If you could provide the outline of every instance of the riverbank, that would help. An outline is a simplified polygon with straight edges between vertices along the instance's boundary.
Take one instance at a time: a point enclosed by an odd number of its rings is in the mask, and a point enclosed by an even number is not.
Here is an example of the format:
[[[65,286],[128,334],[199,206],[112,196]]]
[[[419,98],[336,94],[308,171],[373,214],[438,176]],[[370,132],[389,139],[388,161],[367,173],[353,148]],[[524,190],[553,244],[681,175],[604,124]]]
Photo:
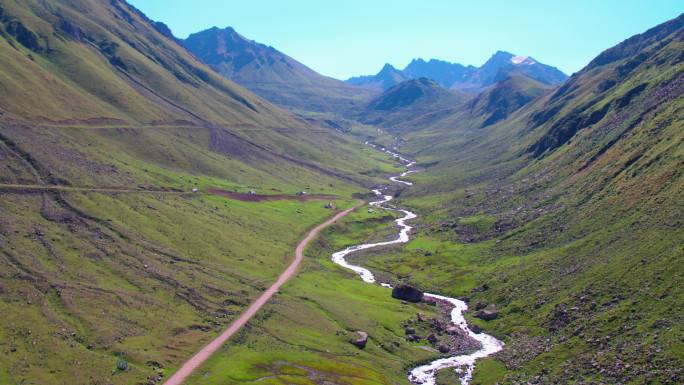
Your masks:
[[[437,372],[442,369],[453,368],[459,374],[461,385],[467,385],[472,378],[476,360],[494,354],[502,349],[503,343],[495,338],[486,334],[473,332],[469,327],[463,315],[468,308],[464,301],[435,294],[426,294],[424,298],[431,300],[449,303],[453,307],[451,311],[451,324],[457,327],[467,335],[463,338],[469,338],[479,342],[480,348],[474,352],[467,354],[457,354],[451,357],[438,359],[426,365],[422,365],[410,371],[408,378],[414,384],[435,385]],[[384,195],[380,189],[375,189],[372,193],[382,198],[369,204],[382,209],[402,212],[404,216],[394,221],[400,229],[397,239],[389,241],[354,245],[333,254],[331,260],[341,266],[356,272],[365,283],[376,283],[376,278],[370,270],[350,263],[344,258],[348,255],[363,250],[396,244],[407,243],[410,239],[409,235],[412,227],[405,222],[418,217],[415,213],[406,210],[388,206],[387,203],[393,199],[393,195]],[[382,150],[407,163],[407,171],[400,174],[401,178],[415,171],[409,168],[416,163],[383,148]],[[411,182],[405,181],[393,176],[388,179],[393,182],[411,186]],[[380,286],[391,288],[389,284],[381,281]],[[448,346],[445,352],[451,349]]]

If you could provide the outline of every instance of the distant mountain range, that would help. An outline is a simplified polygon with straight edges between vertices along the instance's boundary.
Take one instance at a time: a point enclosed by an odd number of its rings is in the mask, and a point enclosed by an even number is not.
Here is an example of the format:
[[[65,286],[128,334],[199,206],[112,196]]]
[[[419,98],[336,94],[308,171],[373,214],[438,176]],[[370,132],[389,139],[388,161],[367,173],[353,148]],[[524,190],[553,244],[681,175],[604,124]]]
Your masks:
[[[479,67],[470,66],[433,59],[426,61],[422,59],[414,59],[403,70],[399,70],[387,63],[378,74],[372,75],[353,77],[345,81],[349,84],[376,90],[385,90],[403,81],[424,77],[437,81],[442,87],[474,93],[478,93],[497,82],[507,79],[510,75],[518,73],[547,85],[556,85],[565,81],[568,76],[556,68],[539,62],[529,56],[519,56],[503,51],[498,51],[485,63]]]
[[[498,51],[480,67],[470,66],[434,59],[413,59],[402,71],[387,63],[376,75],[359,76],[343,81],[321,75],[300,62],[270,46],[247,39],[231,27],[221,28],[214,27],[191,35],[186,39],[178,41],[190,52],[221,75],[236,82],[270,101],[293,110],[343,113],[361,108],[377,95],[405,81],[423,78],[434,80],[441,87],[478,95],[489,87],[514,75],[520,75],[545,85],[554,86],[566,81],[567,76],[557,68],[541,63],[530,57],[516,55],[503,51]]]
[[[181,43],[200,60],[225,77],[234,81],[261,96],[275,103],[298,110],[319,111],[336,111],[354,106],[359,100],[370,98],[373,92],[367,89],[356,87],[339,80],[321,75],[298,61],[272,47],[247,39],[230,27],[222,28],[214,27],[191,35]]]

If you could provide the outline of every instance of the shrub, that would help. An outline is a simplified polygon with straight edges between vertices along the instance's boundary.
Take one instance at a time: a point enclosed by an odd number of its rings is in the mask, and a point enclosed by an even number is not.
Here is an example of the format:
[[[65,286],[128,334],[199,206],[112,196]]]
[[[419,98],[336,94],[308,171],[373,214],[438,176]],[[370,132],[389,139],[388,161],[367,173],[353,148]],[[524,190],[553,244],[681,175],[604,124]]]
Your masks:
[[[129,367],[128,362],[121,357],[117,358],[116,367],[119,371],[124,371],[128,370]]]

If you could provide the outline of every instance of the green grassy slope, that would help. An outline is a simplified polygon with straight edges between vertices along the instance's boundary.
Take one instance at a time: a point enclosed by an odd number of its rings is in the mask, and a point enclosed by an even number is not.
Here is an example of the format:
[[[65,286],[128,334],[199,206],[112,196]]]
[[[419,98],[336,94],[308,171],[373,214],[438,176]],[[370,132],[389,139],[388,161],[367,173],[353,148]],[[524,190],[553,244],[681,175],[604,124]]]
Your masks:
[[[330,215],[321,202],[273,201],[254,204],[204,194],[207,188],[292,194],[301,191],[339,195],[338,208],[348,207],[384,174],[399,170],[391,159],[334,130],[323,129],[287,113],[212,72],[182,49],[163,29],[123,2],[84,0],[6,2],[0,2],[0,108],[0,323],[0,383],[157,383],[232,320],[288,263],[294,246],[307,229]],[[358,260],[386,278],[469,299],[472,305],[496,305],[501,317],[494,321],[471,320],[507,343],[503,352],[479,364],[474,383],[682,383],[682,243],[684,139],[682,135],[683,24],[681,17],[605,52],[560,88],[528,102],[541,88],[516,78],[507,85],[523,92],[523,103],[506,93],[486,96],[508,102],[504,119],[482,124],[497,112],[484,103],[422,114],[391,131],[350,123],[351,134],[387,144],[399,133],[426,171],[408,176],[417,183],[399,194],[397,204],[411,206],[421,214],[414,240],[404,247],[365,253]],[[439,354],[424,343],[408,343],[401,327],[419,312],[437,317],[434,306],[404,304],[390,298],[388,290],[364,283],[329,261],[329,253],[354,243],[393,234],[389,215],[360,211],[330,229],[306,252],[309,257],[301,272],[236,339],[193,376],[190,383],[301,383],[406,384],[406,370]],[[365,351],[348,342],[357,329],[371,334]],[[453,380],[453,374],[444,372],[439,381]],[[329,117],[312,113],[310,122]]]
[[[437,308],[426,304],[403,303],[392,298],[388,289],[362,282],[355,274],[341,268],[329,260],[334,251],[381,236],[393,237],[396,232],[392,213],[379,212],[371,213],[359,210],[327,230],[307,252],[308,258],[298,278],[283,289],[283,295],[269,305],[262,315],[251,321],[242,335],[203,366],[190,380],[190,384],[315,384],[328,382],[338,384],[406,384],[406,370],[417,363],[438,357],[439,353],[425,341],[411,343],[406,340],[403,325],[421,312],[427,320],[436,316]],[[359,330],[369,333],[369,341],[363,350],[349,343]]]
[[[484,128],[504,119],[531,101],[542,95],[552,88],[547,85],[528,77],[523,74],[516,74],[514,73],[486,90],[475,98],[469,105],[473,114],[481,116],[483,120],[481,126]]]
[[[684,215],[683,134],[684,20],[683,15],[604,52],[563,86],[531,102],[511,116],[484,129],[477,129],[479,115],[452,115],[422,130],[405,133],[407,147],[427,170],[409,177],[416,185],[402,193],[400,201],[422,213],[422,224],[415,240],[403,252],[383,253],[369,259],[368,265],[378,271],[429,289],[468,297],[472,304],[495,305],[500,312],[499,320],[477,323],[507,342],[505,350],[486,362],[476,375],[476,383],[531,381],[535,383],[678,383],[682,382],[684,279],[681,219]]]
[[[308,229],[330,215],[323,202],[276,201],[256,203],[234,201],[205,194],[207,187],[272,194],[306,191],[340,196],[335,205],[343,209],[357,201],[350,197],[378,181],[378,175],[397,170],[388,158],[332,130],[311,125],[224,79],[200,63],[147,18],[125,3],[83,0],[47,2],[0,1],[0,158],[0,350],[5,357],[0,364],[0,383],[156,383],[229,323],[291,260],[294,246]]]

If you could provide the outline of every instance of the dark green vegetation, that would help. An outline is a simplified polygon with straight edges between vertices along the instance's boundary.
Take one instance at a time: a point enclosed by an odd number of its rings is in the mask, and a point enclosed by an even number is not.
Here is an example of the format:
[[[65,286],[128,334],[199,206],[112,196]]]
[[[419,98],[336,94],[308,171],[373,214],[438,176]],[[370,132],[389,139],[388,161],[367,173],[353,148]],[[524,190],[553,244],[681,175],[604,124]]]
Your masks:
[[[366,89],[347,84],[342,81],[323,76],[301,63],[271,47],[248,40],[229,27],[222,29],[214,28],[192,34],[182,42],[186,48],[218,73],[240,84],[259,95],[275,103],[301,111],[340,112],[355,107],[374,93]]]

